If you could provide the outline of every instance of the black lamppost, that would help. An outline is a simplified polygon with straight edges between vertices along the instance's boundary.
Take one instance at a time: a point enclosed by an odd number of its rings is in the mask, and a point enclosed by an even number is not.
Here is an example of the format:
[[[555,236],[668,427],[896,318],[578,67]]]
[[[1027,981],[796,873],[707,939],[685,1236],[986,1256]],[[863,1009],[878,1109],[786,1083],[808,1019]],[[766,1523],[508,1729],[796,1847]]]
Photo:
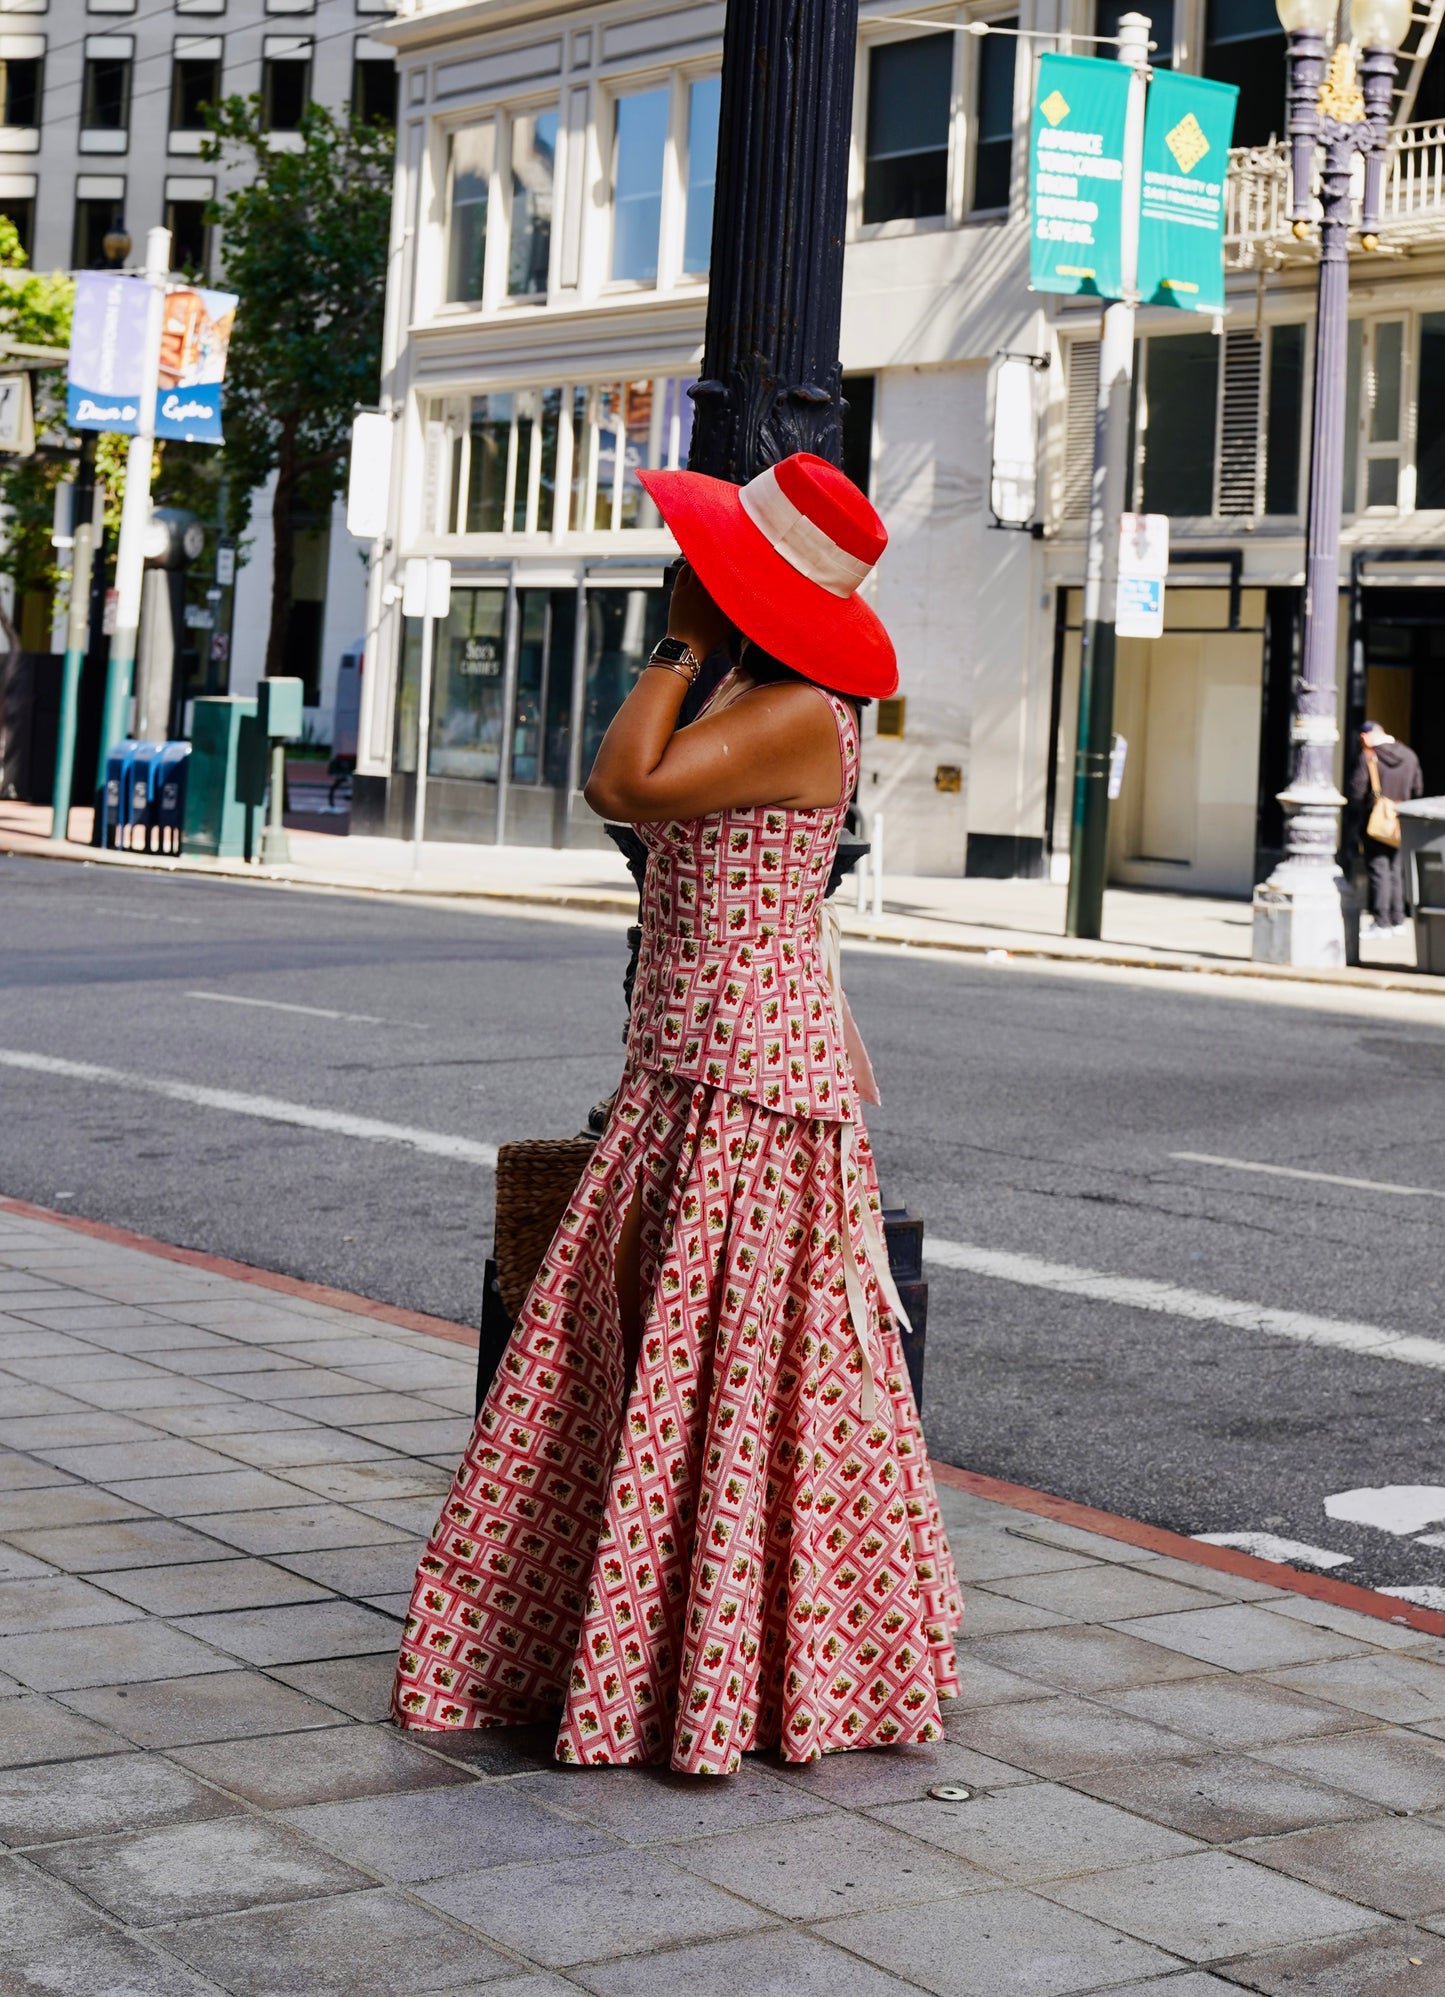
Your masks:
[[[1375,248],[1374,229],[1379,221],[1395,55],[1411,23],[1411,0],[1350,0],[1352,43],[1338,42],[1327,62],[1327,37],[1336,28],[1336,0],[1275,0],[1288,39],[1293,233],[1306,237],[1314,214],[1310,179],[1320,150],[1320,247],[1306,552],[1304,630],[1291,719],[1290,782],[1279,798],[1286,811],[1285,856],[1254,895],[1254,957],[1260,961],[1298,965],[1338,965],[1358,958],[1358,910],[1336,860],[1342,797],[1334,782],[1334,750],[1338,740],[1336,672],[1339,602],[1339,560],[1347,387],[1348,261],[1352,170],[1357,154],[1364,157],[1362,247]]]

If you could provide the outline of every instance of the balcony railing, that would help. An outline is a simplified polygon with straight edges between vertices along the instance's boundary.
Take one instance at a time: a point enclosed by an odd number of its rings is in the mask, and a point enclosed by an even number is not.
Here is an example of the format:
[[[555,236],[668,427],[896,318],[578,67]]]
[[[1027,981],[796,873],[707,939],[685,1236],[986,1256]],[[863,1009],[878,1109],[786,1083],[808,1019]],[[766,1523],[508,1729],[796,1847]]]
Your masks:
[[[1289,216],[1290,199],[1288,147],[1283,141],[1271,146],[1233,149],[1226,189],[1225,254],[1227,269],[1244,270],[1315,256],[1314,230],[1302,241],[1295,238]],[[1445,244],[1445,122],[1431,121],[1399,127],[1391,134],[1378,235],[1385,250]],[[1363,188],[1363,162],[1357,158],[1352,192],[1353,226],[1358,230]]]

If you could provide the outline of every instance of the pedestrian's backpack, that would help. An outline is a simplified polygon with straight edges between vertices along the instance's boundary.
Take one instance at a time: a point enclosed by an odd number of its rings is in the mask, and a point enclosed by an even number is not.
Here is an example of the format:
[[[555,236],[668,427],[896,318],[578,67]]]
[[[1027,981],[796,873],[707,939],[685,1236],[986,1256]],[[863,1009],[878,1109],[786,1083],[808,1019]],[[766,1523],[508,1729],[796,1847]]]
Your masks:
[[[1367,836],[1380,844],[1397,847],[1401,844],[1401,825],[1395,802],[1383,794],[1377,758],[1373,751],[1366,749],[1365,754],[1374,802],[1365,828]]]

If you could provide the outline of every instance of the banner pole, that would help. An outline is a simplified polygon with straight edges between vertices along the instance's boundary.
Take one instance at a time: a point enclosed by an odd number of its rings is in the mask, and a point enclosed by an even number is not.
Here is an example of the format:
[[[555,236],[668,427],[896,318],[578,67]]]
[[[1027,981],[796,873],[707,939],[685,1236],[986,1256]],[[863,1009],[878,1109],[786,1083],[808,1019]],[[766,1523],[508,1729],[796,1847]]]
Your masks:
[[[141,387],[136,429],[130,440],[115,574],[116,620],[109,653],[96,782],[95,844],[103,835],[103,796],[109,752],[126,735],[138,640],[146,526],[149,521],[158,380],[171,249],[171,230],[159,225],[148,232],[143,280],[151,287],[140,371]]]
[[[1085,573],[1082,646],[1066,929],[1070,937],[1099,939],[1107,864],[1108,782],[1112,746],[1120,521],[1126,496],[1129,422],[1132,394],[1144,124],[1151,22],[1139,13],[1126,13],[1120,20],[1116,59],[1131,66],[1122,162],[1121,297],[1105,306],[1102,332]]]

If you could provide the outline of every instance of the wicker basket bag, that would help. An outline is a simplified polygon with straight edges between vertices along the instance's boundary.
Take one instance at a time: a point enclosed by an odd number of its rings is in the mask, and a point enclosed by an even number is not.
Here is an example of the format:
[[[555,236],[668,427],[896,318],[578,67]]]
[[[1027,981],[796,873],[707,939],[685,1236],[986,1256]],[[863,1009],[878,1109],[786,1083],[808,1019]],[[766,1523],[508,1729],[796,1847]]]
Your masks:
[[[497,1286],[508,1317],[515,1321],[596,1144],[591,1136],[567,1139],[519,1141],[499,1146],[497,1167],[494,1251]]]

